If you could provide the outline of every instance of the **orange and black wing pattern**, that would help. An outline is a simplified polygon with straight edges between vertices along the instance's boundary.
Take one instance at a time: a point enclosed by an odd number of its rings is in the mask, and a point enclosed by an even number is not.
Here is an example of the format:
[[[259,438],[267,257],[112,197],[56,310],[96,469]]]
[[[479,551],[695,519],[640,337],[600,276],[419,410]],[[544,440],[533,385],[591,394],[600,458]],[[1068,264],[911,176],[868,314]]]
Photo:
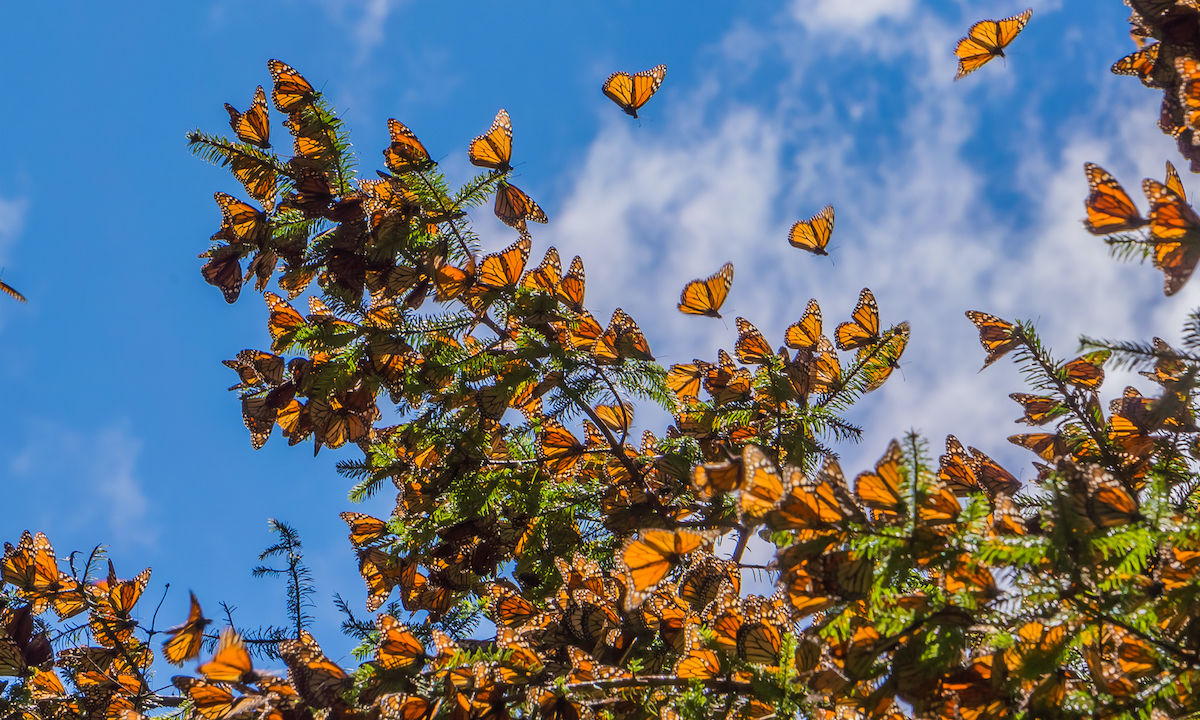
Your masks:
[[[834,206],[828,205],[808,220],[799,221],[794,224],[789,232],[788,241],[793,246],[820,255],[828,255],[826,248],[831,238],[835,219]]]
[[[1113,176],[1098,165],[1089,162],[1084,165],[1089,187],[1089,194],[1085,202],[1087,217],[1083,222],[1088,231],[1096,235],[1103,235],[1140,228],[1147,223],[1128,194]]]
[[[731,263],[725,263],[718,272],[706,278],[694,280],[688,283],[682,291],[678,308],[682,313],[702,315],[717,318],[721,317],[719,310],[726,298],[733,281],[734,267]]]
[[[975,23],[957,45],[955,51],[958,61],[957,80],[978,69],[995,57],[1003,57],[1005,48],[1012,42],[1025,26],[1032,14],[1032,9],[1028,9],[1020,14],[1000,20],[985,20]]]
[[[468,147],[468,159],[474,165],[504,172],[511,170],[512,136],[512,127],[509,115],[506,110],[502,108],[498,112],[491,126],[487,132],[473,139]]]
[[[230,125],[239,139],[265,149],[270,148],[269,135],[269,118],[265,92],[262,86],[258,86],[250,108],[244,113],[238,111],[231,105],[226,103],[225,108],[230,117]]]
[[[648,70],[631,75],[624,72],[616,72],[609,76],[602,88],[604,94],[615,102],[625,112],[634,118],[638,117],[637,112],[653,95],[662,84],[666,73],[666,65],[660,64]]]
[[[1200,261],[1200,218],[1186,201],[1165,185],[1152,179],[1145,179],[1143,183],[1143,189],[1151,205],[1149,222],[1151,237],[1153,241],[1153,264],[1164,273],[1164,293],[1168,296],[1175,294],[1185,285]]]
[[[299,110],[311,104],[316,95],[314,88],[298,71],[280,60],[274,59],[268,61],[268,68],[272,76],[274,84],[272,99],[277,110],[284,113],[291,113]]]
[[[501,221],[510,226],[522,230],[526,229],[526,221],[529,220],[540,223],[547,223],[548,219],[545,213],[539,205],[523,191],[514,185],[503,181],[497,188],[494,209],[495,214]]]

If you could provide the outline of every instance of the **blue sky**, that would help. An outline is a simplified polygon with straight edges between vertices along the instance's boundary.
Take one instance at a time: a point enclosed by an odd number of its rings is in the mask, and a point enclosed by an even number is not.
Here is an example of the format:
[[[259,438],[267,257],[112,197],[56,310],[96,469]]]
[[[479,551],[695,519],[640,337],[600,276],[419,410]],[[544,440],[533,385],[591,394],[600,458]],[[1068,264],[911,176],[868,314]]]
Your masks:
[[[1034,18],[1003,59],[954,84],[953,44],[975,20],[1019,13],[1024,4],[902,0],[794,0],[790,3],[532,3],[274,1],[144,5],[135,10],[28,3],[10,8],[0,38],[8,104],[0,148],[0,268],[29,304],[0,300],[0,468],[10,505],[0,516],[0,538],[14,542],[24,528],[45,530],[61,554],[107,543],[123,578],[153,565],[147,608],[171,582],[159,625],[182,621],[191,587],[211,616],[227,600],[247,625],[283,620],[282,588],[249,576],[273,516],[301,531],[320,588],[317,633],[334,655],[346,652],[329,598],[336,589],[360,608],[364,593],[337,511],[353,508],[333,464],[357,450],[312,453],[275,439],[252,451],[223,359],[266,343],[264,307],[252,292],[231,307],[201,279],[197,257],[220,222],[212,191],[243,192],[227,173],[188,155],[188,130],[226,131],[225,101],[245,109],[272,56],[292,64],[343,110],[366,173],[378,165],[389,116],[411,126],[454,181],[471,176],[464,147],[505,106],[514,121],[516,182],[539,201],[552,223],[534,229],[536,261],[549,243],[587,262],[589,305],[600,318],[619,304],[638,318],[660,360],[683,363],[733,343],[733,316],[746,315],[775,343],[816,296],[830,325],[847,317],[862,286],[874,289],[885,324],[909,319],[913,332],[901,376],[864,401],[854,417],[868,427],[863,445],[842,448],[847,471],[856,472],[911,426],[924,431],[936,448],[950,431],[1028,477],[1028,458],[1005,442],[1019,413],[1006,394],[1024,389],[1008,362],[977,374],[983,355],[964,309],[1037,320],[1047,342],[1066,355],[1080,336],[1178,338],[1180,320],[1200,299],[1196,283],[1164,300],[1160,275],[1148,266],[1119,265],[1082,229],[1083,161],[1097,161],[1132,190],[1177,154],[1155,128],[1159,95],[1107,69],[1132,49],[1120,0],[1033,1]],[[714,272],[726,260],[738,268],[724,322],[678,315],[673,308],[685,281]],[[610,71],[642,69],[667,63],[667,81],[636,122],[622,114],[598,89]],[[830,258],[815,258],[786,246],[787,228],[829,203],[838,209]],[[513,233],[485,213],[476,223],[489,249],[507,245]],[[392,500],[382,497],[361,509],[387,516]]]

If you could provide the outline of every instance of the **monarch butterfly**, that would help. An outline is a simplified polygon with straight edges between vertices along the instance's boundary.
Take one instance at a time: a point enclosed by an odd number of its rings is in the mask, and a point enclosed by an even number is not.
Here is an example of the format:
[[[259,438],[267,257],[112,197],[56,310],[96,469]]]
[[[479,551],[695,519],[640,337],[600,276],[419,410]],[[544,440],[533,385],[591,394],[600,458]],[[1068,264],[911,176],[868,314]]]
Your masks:
[[[1067,412],[1067,408],[1060,402],[1053,397],[1019,393],[1013,393],[1008,396],[1023,407],[1024,416],[1015,421],[1034,426],[1041,425]]]
[[[230,117],[230,125],[239,139],[265,149],[270,148],[269,137],[269,118],[264,89],[260,84],[257,88],[249,109],[244,113],[239,112],[231,105],[226,102],[225,107]]]
[[[1089,186],[1089,194],[1085,202],[1087,217],[1083,222],[1090,233],[1097,235],[1105,235],[1126,230],[1132,230],[1144,226],[1147,222],[1141,215],[1130,197],[1114,177],[1098,165],[1088,162],[1084,166]]]
[[[852,313],[850,321],[839,324],[835,330],[835,342],[838,349],[847,350],[858,348],[871,344],[878,340],[880,331],[879,326],[878,308],[873,294],[868,288],[864,288],[860,293],[858,301]]]
[[[184,661],[192,659],[198,656],[200,652],[204,629],[211,621],[203,616],[199,602],[193,593],[189,593],[190,597],[190,608],[188,618],[183,624],[168,631],[170,635],[163,644],[163,653],[168,662],[175,665],[181,665]]]
[[[390,146],[383,151],[386,167],[393,172],[399,174],[422,169],[432,163],[429,153],[412,130],[396,119],[389,119],[387,124],[391,141]]]
[[[706,373],[709,364],[695,359],[692,363],[672,365],[667,374],[666,382],[678,400],[697,399],[702,379]]]
[[[767,364],[774,355],[774,352],[762,334],[754,325],[744,318],[738,317],[735,322],[739,333],[734,349],[739,361],[746,364]]]
[[[859,351],[861,359],[866,354],[860,370],[865,380],[864,391],[869,392],[881,386],[899,365],[899,359],[906,348],[910,333],[909,323],[905,320],[886,333],[880,341],[873,346],[865,347]]]
[[[407,627],[401,624],[392,616],[385,613],[380,615],[377,620],[380,638],[376,650],[376,661],[383,670],[397,670],[403,673],[408,673],[420,669],[427,659],[423,644],[411,633]]]
[[[1120,59],[1111,66],[1111,73],[1118,75],[1131,75],[1136,76],[1148,87],[1162,87],[1161,83],[1153,77],[1158,69],[1158,60],[1161,43],[1154,43]]]
[[[251,658],[239,634],[231,627],[226,627],[222,631],[212,660],[199,666],[198,670],[207,681],[237,683],[253,682],[258,676],[253,669]]]
[[[647,341],[635,320],[618,307],[613,313],[608,326],[593,346],[593,353],[597,362],[603,364],[618,364],[628,359],[650,362],[654,360]]]
[[[556,287],[556,295],[567,307],[576,312],[582,312],[585,293],[585,272],[583,262],[579,256],[574,256],[568,270]]]
[[[301,698],[310,704],[322,708],[332,707],[338,700],[340,695],[350,684],[349,675],[323,653],[308,631],[301,630],[298,638],[281,641],[278,645],[279,654],[287,666],[289,680]]]
[[[147,585],[150,577],[150,567],[144,570],[132,579],[122,581],[117,579],[113,563],[109,559],[107,579],[97,581],[86,588],[94,603],[93,613],[109,614],[127,618]]]
[[[684,558],[713,539],[713,534],[681,530],[645,529],[636,537],[629,538],[622,548],[621,557],[626,579],[626,609],[631,610],[640,605],[666,576],[668,572]]]
[[[727,596],[719,600],[711,626],[717,646],[729,654],[751,663],[770,665],[777,665],[782,641],[781,628],[788,626],[788,620],[782,609],[761,596],[749,595],[740,604],[735,597]]]
[[[1151,204],[1150,217],[1150,228],[1151,238],[1156,241],[1153,246],[1153,264],[1164,273],[1164,293],[1169,296],[1178,292],[1189,279],[1200,259],[1200,219],[1191,207],[1177,194],[1164,185],[1152,179],[1144,179],[1143,189]]]
[[[997,56],[1004,57],[1004,48],[1010,44],[1025,26],[1032,14],[1032,9],[1028,9],[1020,14],[1000,20],[986,20],[975,23],[958,43],[955,49],[955,54],[958,58],[958,68],[955,78],[957,80],[976,70]]]
[[[347,523],[350,529],[349,539],[354,546],[359,547],[369,544],[384,537],[388,531],[388,527],[385,521],[363,513],[346,511],[339,514],[341,519]]]
[[[526,273],[521,283],[523,287],[539,290],[554,294],[562,278],[560,256],[555,246],[549,246],[540,264]]]
[[[436,703],[431,706],[425,699],[400,693],[387,693],[378,697],[375,703],[383,720],[429,720],[441,703]]]
[[[834,207],[827,204],[823,209],[807,220],[799,221],[794,224],[790,230],[788,240],[792,246],[820,255],[828,255],[826,248],[831,238],[835,220]]]
[[[503,654],[504,659],[499,669],[500,676],[508,683],[518,679],[531,677],[545,665],[545,661],[539,655],[530,642],[511,628],[501,626],[496,629],[496,646]]]
[[[531,249],[531,237],[523,232],[520,238],[502,251],[485,256],[480,263],[476,281],[477,287],[484,291],[514,287],[520,280]]]
[[[594,410],[597,416],[604,425],[615,432],[624,434],[628,433],[633,417],[633,404],[623,401],[622,402],[610,405],[597,405]]]
[[[1168,159],[1165,166],[1165,178],[1164,183],[1168,189],[1174,192],[1183,200],[1187,201],[1187,195],[1180,176],[1173,164]]]
[[[245,696],[235,699],[232,692],[223,684],[218,684],[191,677],[175,676],[172,680],[173,684],[190,699],[198,713],[206,720],[221,720],[250,711],[261,704],[258,698],[251,696]]]
[[[856,477],[855,494],[860,503],[871,510],[873,520],[892,524],[906,517],[908,513],[906,499],[901,495],[903,482],[900,472],[900,461],[904,455],[898,441],[892,440],[883,456],[876,462],[874,472],[863,472]]]
[[[512,148],[512,128],[509,116],[506,110],[502,108],[498,111],[490,128],[485,134],[478,136],[471,141],[468,150],[469,161],[474,165],[494,169],[500,172],[507,172],[513,168],[510,163]]]
[[[540,223],[548,223],[548,217],[536,202],[516,186],[506,182],[500,182],[497,188],[494,210],[497,217],[506,224],[520,230],[525,230],[527,219]]]
[[[675,676],[685,679],[695,678],[704,680],[720,677],[723,668],[719,657],[715,651],[706,647],[698,633],[692,629],[687,635],[685,651],[675,665]]]
[[[348,442],[357,442],[369,438],[372,433],[374,420],[378,419],[379,413],[373,392],[366,388],[362,388],[326,398],[313,397],[309,399],[307,407],[318,449],[322,444],[331,448],[337,448]]]
[[[1065,363],[1062,368],[1062,372],[1067,382],[1077,387],[1089,390],[1094,390],[1102,384],[1105,376],[1102,364],[1111,356],[1111,350],[1099,350],[1091,352]]]
[[[980,342],[988,354],[983,367],[985,368],[1021,344],[1022,337],[1014,326],[998,317],[979,311],[966,311],[966,315],[976,326],[980,334]]]
[[[773,461],[757,446],[749,444],[743,448],[740,462],[741,474],[739,483],[738,512],[742,522],[758,522],[778,503],[784,493],[783,480]]]
[[[842,469],[835,459],[829,457],[812,481],[800,469],[792,467],[786,468],[784,494],[777,506],[766,515],[765,522],[769,528],[776,531],[787,530],[799,530],[803,539],[818,535],[827,535],[844,530],[849,522],[865,522],[866,518],[850,494]]]
[[[312,102],[315,97],[316,93],[312,85],[292,67],[277,59],[270,59],[268,63],[268,68],[272,76],[274,83],[272,99],[275,106],[280,112],[289,114],[306,106]]]
[[[0,577],[6,582],[14,585],[22,596],[30,600],[34,614],[41,614],[49,605],[62,620],[86,610],[87,606],[80,583],[67,573],[60,571],[53,548],[46,536],[41,531],[32,536],[28,531],[24,531],[16,547],[6,542]]]
[[[539,456],[550,474],[555,477],[562,477],[572,473],[587,448],[567,429],[555,421],[548,421],[543,427],[539,448]]]
[[[1185,56],[1175,58],[1175,69],[1179,78],[1178,99],[1182,109],[1182,122],[1185,127],[1195,130],[1200,128],[1200,63],[1194,58]]]
[[[810,299],[804,314],[800,320],[786,329],[784,342],[787,347],[798,350],[812,350],[816,348],[822,335],[822,319],[820,307],[815,299]]]
[[[0,281],[0,291],[21,302],[26,302],[26,297],[14,288],[2,281]]]
[[[217,234],[232,240],[254,243],[261,239],[267,229],[267,218],[265,213],[250,205],[227,194],[220,192],[216,192],[213,196],[221,211],[223,220],[222,228]]]
[[[681,578],[678,588],[677,597],[687,603],[693,610],[702,611],[726,590],[734,595],[740,595],[741,585],[741,572],[737,563],[719,558],[709,553],[696,553],[692,563]]]
[[[841,382],[841,365],[833,345],[827,337],[822,336],[819,341],[816,353],[809,368],[809,389],[815,393],[824,393],[833,391]]]
[[[0,614],[0,673],[4,676],[22,677],[29,676],[32,672],[40,674],[50,670],[54,659],[54,653],[46,631],[34,633],[34,624],[31,604],[18,607],[6,607]],[[51,670],[48,674],[61,689],[61,683]],[[34,678],[30,678],[31,686]]]
[[[518,627],[535,622],[541,613],[536,606],[516,592],[514,588],[506,582],[492,582],[488,587],[488,608],[493,622],[509,627]]]
[[[727,296],[733,280],[734,268],[733,263],[725,263],[718,272],[704,279],[693,280],[686,285],[682,291],[678,308],[682,313],[703,315],[717,318],[721,317],[719,310]]]
[[[614,72],[606,80],[602,88],[603,93],[621,107],[623,111],[634,118],[638,117],[637,112],[661,86],[666,74],[666,65],[660,64],[650,69],[631,75],[624,72]]]

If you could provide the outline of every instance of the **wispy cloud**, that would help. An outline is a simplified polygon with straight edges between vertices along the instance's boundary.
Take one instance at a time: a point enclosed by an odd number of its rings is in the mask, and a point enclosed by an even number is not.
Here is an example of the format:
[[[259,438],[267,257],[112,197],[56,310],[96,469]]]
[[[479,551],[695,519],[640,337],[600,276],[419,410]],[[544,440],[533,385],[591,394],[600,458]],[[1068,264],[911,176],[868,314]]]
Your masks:
[[[884,20],[901,20],[912,12],[914,5],[913,0],[856,0],[850,3],[843,0],[793,0],[789,9],[795,21],[810,30],[850,34],[859,32],[865,27]]]
[[[6,198],[0,197],[0,262],[3,262],[9,249],[21,233],[24,225],[28,202],[25,198]]]
[[[1084,107],[1054,107],[1055,116],[1009,109],[1028,129],[1013,152],[979,150],[987,113],[998,110],[982,93],[1011,98],[1015,107],[1045,108],[1049,88],[1017,89],[1002,64],[990,69],[986,89],[953,83],[952,30],[943,18],[916,12],[910,3],[807,3],[794,20],[811,32],[821,23],[845,26],[886,20],[899,26],[888,52],[894,67],[878,80],[858,70],[875,62],[850,47],[799,52],[784,39],[796,28],[736,28],[738,53],[714,52],[709,78],[751,65],[787,64],[788,78],[752,109],[699,87],[655,111],[671,117],[668,130],[610,124],[597,136],[546,236],[562,250],[583,254],[588,267],[590,303],[605,311],[620,303],[642,323],[659,358],[669,363],[711,356],[734,341],[733,324],[679,316],[672,309],[682,284],[732,259],[737,272],[727,314],[748,316],[777,345],[786,326],[800,317],[809,296],[821,301],[827,330],[847,316],[861,287],[873,288],[885,323],[910,320],[913,336],[899,377],[861,403],[853,417],[866,427],[863,445],[843,447],[852,472],[881,454],[889,438],[914,426],[927,434],[936,449],[951,431],[1020,470],[1030,457],[1004,442],[1019,412],[1006,394],[1024,389],[1019,374],[1006,362],[979,374],[983,353],[964,310],[981,309],[1010,318],[1034,319],[1050,345],[1068,355],[1082,333],[1113,337],[1178,333],[1178,318],[1200,290],[1191,286],[1180,298],[1164,299],[1154,270],[1116,263],[1079,222],[1086,189],[1081,164],[1122,146],[1116,169],[1128,169],[1132,190],[1140,173],[1161,174],[1161,170],[1134,165],[1133,159],[1171,157],[1171,147],[1154,134],[1154,100],[1134,85],[1098,90]],[[830,201],[838,208],[832,260],[808,256],[786,245],[786,229]],[[1116,117],[1116,139],[1066,131],[1064,123],[1075,117]],[[864,88],[847,106],[848,82]]]
[[[8,458],[8,467],[13,480],[25,484],[33,507],[44,513],[45,517],[29,517],[29,523],[45,527],[68,516],[74,525],[88,527],[107,526],[107,537],[101,538],[106,544],[126,548],[151,546],[157,538],[157,526],[148,515],[149,504],[137,471],[137,462],[142,443],[120,422],[90,430],[83,430],[46,423],[33,423],[28,444]]]

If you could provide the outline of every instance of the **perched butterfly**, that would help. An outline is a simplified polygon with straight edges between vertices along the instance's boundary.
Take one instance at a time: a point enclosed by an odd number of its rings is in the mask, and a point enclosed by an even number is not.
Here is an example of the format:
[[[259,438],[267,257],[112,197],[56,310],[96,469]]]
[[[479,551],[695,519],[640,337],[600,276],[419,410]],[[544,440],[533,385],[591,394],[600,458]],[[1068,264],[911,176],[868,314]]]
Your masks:
[[[666,66],[661,64],[647,70],[631,75],[624,72],[615,72],[608,77],[602,88],[603,93],[634,118],[638,117],[637,112],[659,88],[665,78]]]
[[[211,621],[203,616],[200,605],[194,593],[190,593],[190,608],[188,618],[183,624],[168,631],[170,635],[163,644],[163,655],[171,664],[180,665],[185,661],[197,657],[200,651],[204,629]]]
[[[647,340],[634,319],[618,307],[613,313],[608,326],[593,347],[593,353],[598,363],[605,364],[618,364],[627,359],[646,361],[654,360]]]
[[[980,334],[980,342],[988,354],[983,367],[985,368],[1021,344],[1022,339],[1020,335],[1015,332],[1016,328],[1010,323],[990,314],[979,311],[967,311],[966,315],[976,326]]]
[[[1145,225],[1148,221],[1143,218],[1130,197],[1112,175],[1097,165],[1089,162],[1084,165],[1089,187],[1089,194],[1085,202],[1087,217],[1084,223],[1089,232],[1096,235],[1104,235],[1122,231],[1136,229]]]
[[[0,280],[0,291],[21,302],[26,302],[26,297],[21,293],[6,283]]]
[[[215,192],[214,197],[222,213],[223,223],[218,235],[233,241],[241,241],[253,243],[261,239],[268,229],[266,215],[260,210],[247,203],[221,192]]]
[[[16,547],[6,542],[0,577],[6,582],[14,585],[22,596],[30,600],[35,614],[40,614],[50,605],[59,617],[65,619],[88,609],[80,583],[72,576],[60,570],[53,548],[47,537],[41,531],[33,535],[24,531]]]
[[[468,159],[474,165],[494,169],[500,172],[506,172],[512,169],[510,162],[512,150],[512,128],[509,116],[506,110],[502,108],[498,111],[490,128],[485,134],[478,136],[471,141],[468,150]]]
[[[1032,14],[1032,9],[1028,9],[1020,14],[1000,20],[986,20],[975,23],[969,30],[967,35],[959,41],[955,49],[955,54],[958,58],[958,68],[955,78],[957,80],[976,70],[997,56],[1004,57],[1004,49],[1012,42],[1025,26]]]
[[[567,307],[576,312],[582,312],[585,293],[585,272],[582,260],[579,256],[574,256],[567,273],[562,277],[555,290],[556,295]]]
[[[1195,130],[1200,129],[1200,61],[1188,56],[1182,56],[1175,59],[1175,69],[1179,78],[1178,99],[1182,109],[1182,122],[1184,127]]]
[[[1143,183],[1143,189],[1151,204],[1150,217],[1151,238],[1156,241],[1153,245],[1153,264],[1164,273],[1164,293],[1169,296],[1178,292],[1189,279],[1200,259],[1200,219],[1192,208],[1176,193],[1163,184],[1148,178]]]
[[[426,658],[423,644],[413,635],[407,627],[401,624],[391,615],[381,614],[377,621],[379,632],[379,643],[376,649],[376,661],[379,667],[385,670],[397,670],[405,673],[420,669],[425,664]]]
[[[354,546],[359,547],[372,543],[384,537],[387,533],[388,529],[385,521],[363,513],[347,511],[340,513],[341,519],[347,523],[350,529],[349,539]]]
[[[631,609],[640,605],[666,576],[671,569],[691,553],[712,540],[711,535],[685,530],[645,529],[637,536],[627,540],[621,552],[626,578],[626,608]]]
[[[274,82],[272,99],[275,106],[280,112],[289,114],[306,106],[312,102],[316,94],[312,85],[294,69],[282,61],[275,59],[270,59],[267,64]]]
[[[235,683],[252,682],[258,677],[253,668],[250,656],[239,634],[231,627],[226,627],[221,634],[212,660],[199,666],[198,670],[209,682],[224,682]]]
[[[777,665],[782,641],[782,630],[790,628],[790,621],[785,611],[775,603],[757,595],[750,595],[740,601],[734,596],[726,596],[719,600],[711,626],[717,646],[728,654],[736,656],[748,662],[769,665]]]
[[[225,107],[230,117],[230,125],[239,139],[265,149],[270,148],[269,137],[269,118],[264,89],[258,86],[250,108],[244,113],[239,112],[231,105],[226,102]]]
[[[717,318],[721,317],[719,310],[727,296],[733,280],[734,270],[732,263],[725,263],[718,272],[705,279],[699,279],[689,282],[682,291],[678,308],[682,313],[703,315]]]
[[[834,225],[834,206],[826,205],[822,210],[807,220],[795,222],[789,233],[789,243],[793,246],[820,255],[828,255],[826,248],[831,238]]]
[[[339,699],[340,693],[350,685],[350,679],[346,672],[328,658],[307,631],[301,630],[299,638],[281,641],[278,645],[279,654],[287,666],[289,680],[302,699],[314,706],[322,708],[332,707]]]
[[[1165,164],[1165,178],[1164,183],[1168,189],[1176,193],[1179,197],[1185,201],[1187,200],[1187,194],[1182,182],[1180,175],[1172,163],[1168,159]]]
[[[747,444],[742,451],[740,467],[741,473],[738,487],[740,491],[737,506],[739,516],[744,523],[758,522],[775,507],[784,494],[785,489],[782,478],[774,462],[757,445]]]
[[[515,287],[520,280],[531,249],[531,237],[523,232],[520,238],[502,251],[485,256],[480,263],[476,278],[476,287],[480,291],[496,290]]]
[[[697,360],[692,363],[671,365],[665,380],[672,391],[679,400],[694,399],[698,398],[702,378],[706,375],[708,364],[702,361]]]
[[[856,306],[852,313],[851,320],[838,325],[835,331],[835,343],[838,349],[845,350],[859,348],[873,343],[879,339],[879,325],[878,308],[873,294],[868,288],[864,288],[861,292]]]
[[[497,187],[494,211],[497,217],[507,225],[522,230],[526,229],[526,221],[530,220],[540,223],[548,223],[548,217],[536,202],[516,186],[506,182],[501,182]]]
[[[429,153],[417,137],[409,128],[399,121],[394,119],[388,119],[388,126],[391,143],[383,152],[386,166],[394,173],[402,174],[414,170],[422,169],[432,163]]]
[[[1118,75],[1130,75],[1137,76],[1147,87],[1159,87],[1163,86],[1153,77],[1158,68],[1158,59],[1161,43],[1154,43],[1120,59],[1111,66],[1111,73]]]
[[[615,432],[622,433],[628,433],[633,417],[633,404],[624,401],[618,404],[608,405],[596,405],[595,410],[596,415],[604,425]]]
[[[1086,354],[1064,364],[1062,368],[1062,372],[1067,382],[1077,387],[1089,390],[1095,390],[1102,384],[1105,376],[1103,366],[1111,354],[1111,350],[1098,350]]]

